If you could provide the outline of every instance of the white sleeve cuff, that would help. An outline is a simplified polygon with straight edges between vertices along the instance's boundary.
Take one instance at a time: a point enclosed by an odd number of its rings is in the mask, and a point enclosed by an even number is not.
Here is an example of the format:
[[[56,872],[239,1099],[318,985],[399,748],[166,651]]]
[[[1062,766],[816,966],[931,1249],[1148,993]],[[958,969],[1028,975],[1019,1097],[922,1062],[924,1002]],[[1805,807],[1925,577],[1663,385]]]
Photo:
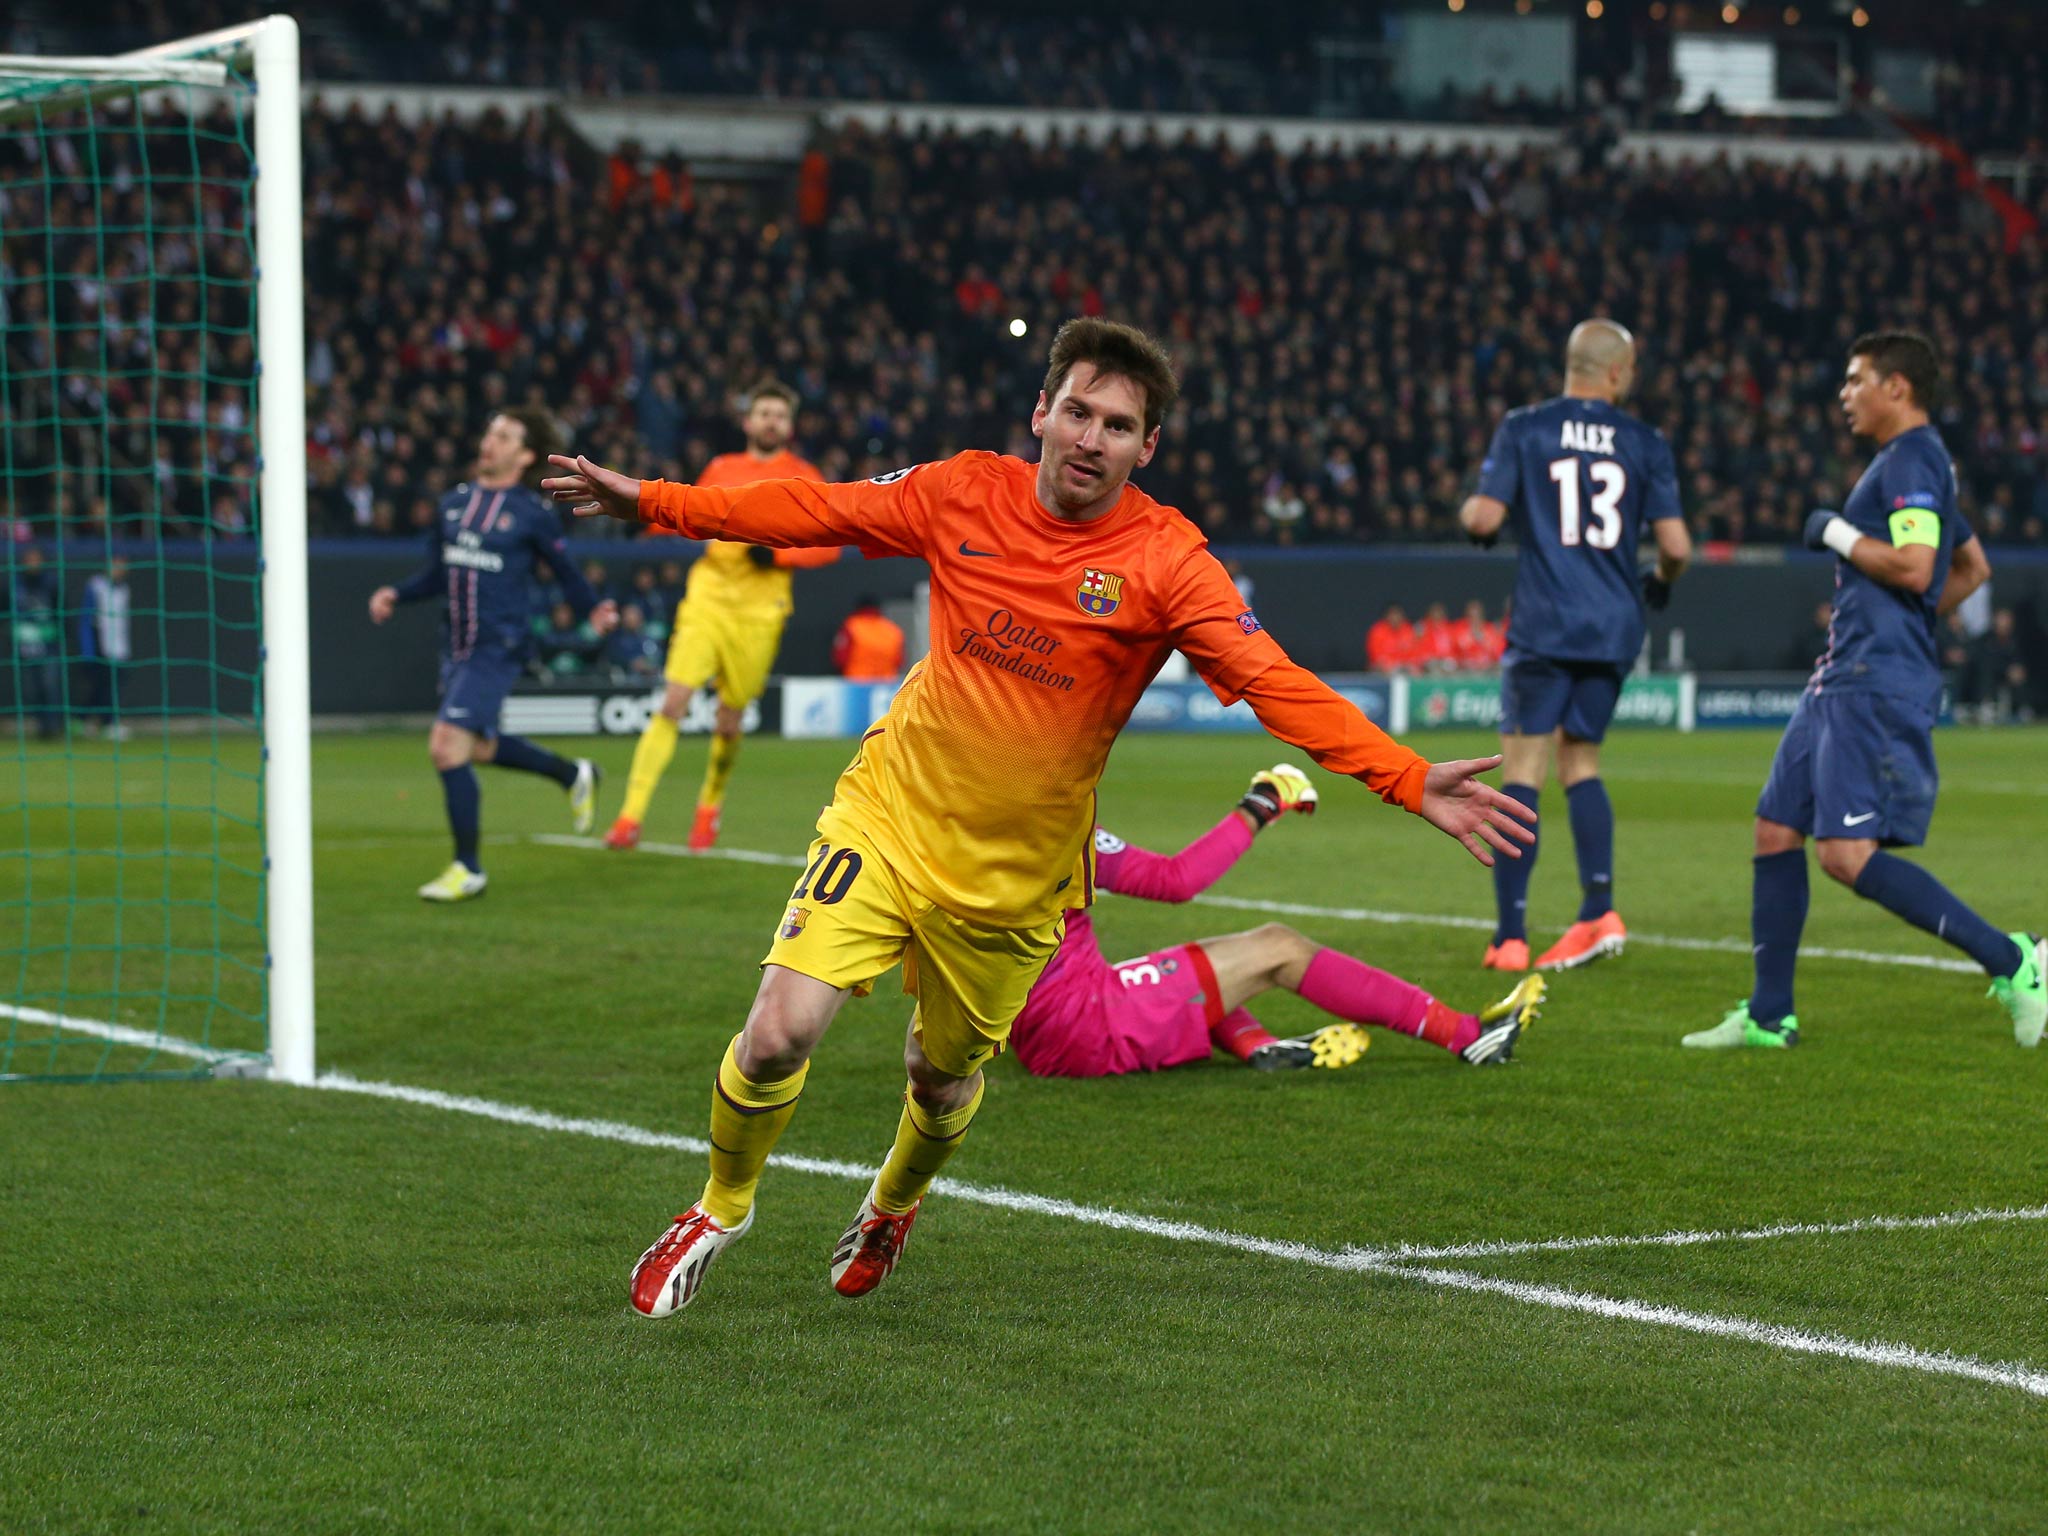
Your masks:
[[[1854,546],[1864,536],[1849,522],[1839,515],[1832,518],[1824,528],[1823,541],[1827,547],[1845,559],[1849,559]]]

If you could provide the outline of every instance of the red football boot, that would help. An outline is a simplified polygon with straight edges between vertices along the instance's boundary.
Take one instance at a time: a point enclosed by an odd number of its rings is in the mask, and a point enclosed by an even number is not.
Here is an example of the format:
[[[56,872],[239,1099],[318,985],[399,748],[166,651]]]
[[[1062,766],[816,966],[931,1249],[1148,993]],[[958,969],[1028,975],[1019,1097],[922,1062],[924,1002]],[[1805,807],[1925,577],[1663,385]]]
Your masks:
[[[667,1317],[692,1302],[712,1261],[735,1240],[750,1229],[754,1214],[752,1208],[738,1226],[728,1229],[718,1224],[700,1205],[693,1205],[641,1256],[631,1275],[631,1302],[637,1312],[651,1318]]]
[[[833,1287],[841,1296],[858,1297],[875,1290],[891,1273],[901,1255],[921,1205],[921,1200],[906,1213],[892,1214],[880,1211],[869,1196],[864,1198],[859,1212],[833,1252],[831,1274]]]
[[[687,841],[688,848],[692,851],[699,852],[707,850],[715,844],[720,830],[720,808],[698,806]]]

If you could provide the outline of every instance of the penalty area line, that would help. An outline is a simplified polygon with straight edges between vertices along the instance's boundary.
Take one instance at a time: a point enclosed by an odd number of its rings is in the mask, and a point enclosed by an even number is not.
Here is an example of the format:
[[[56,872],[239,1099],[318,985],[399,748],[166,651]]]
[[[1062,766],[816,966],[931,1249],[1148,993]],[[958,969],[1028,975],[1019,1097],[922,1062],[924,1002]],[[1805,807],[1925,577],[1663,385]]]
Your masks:
[[[1331,1249],[943,1178],[932,1191],[946,1198],[1023,1214],[1040,1215],[1175,1242],[1212,1247],[1333,1271],[1391,1278],[1610,1320],[1632,1322],[1760,1345],[1782,1351],[1976,1381],[2048,1398],[2048,1373],[2032,1367],[1787,1326],[1420,1264],[1425,1249],[1394,1250],[1361,1248]],[[312,1088],[455,1113],[535,1130],[702,1157],[710,1151],[706,1141],[605,1119],[563,1116],[528,1106],[327,1072],[316,1079]],[[64,1029],[130,1045],[145,1039],[161,1051],[200,1060],[219,1060],[222,1053],[189,1041],[77,1016],[45,1015],[35,1022],[59,1022]],[[1832,1230],[1889,1230],[1911,1226],[1956,1226],[1974,1220],[2033,1219],[2033,1207],[2023,1211],[1959,1213],[1951,1218],[1875,1218],[1860,1224],[1755,1230],[1754,1237]],[[768,1166],[840,1179],[869,1181],[874,1170],[864,1164],[775,1153]],[[1665,1234],[1651,1241],[1675,1242],[1686,1234]],[[1743,1234],[1702,1234],[1700,1242]],[[1552,1240],[1601,1247],[1597,1240]],[[5,1008],[12,1017],[38,1011]],[[1603,1245],[1620,1246],[1629,1239],[1610,1239]]]
[[[1421,914],[1360,907],[1337,907],[1203,893],[1192,897],[1193,904],[1272,915],[1305,917],[1401,926],[1427,926],[1490,932],[1496,927],[1493,919],[1451,914]],[[1877,952],[1819,946],[1801,946],[1801,959],[1841,960],[1981,976],[1981,967],[1969,961],[1937,956]],[[667,857],[706,858],[790,868],[803,868],[805,857],[753,850],[719,847],[698,851],[679,844],[641,842],[636,851]],[[1711,939],[1630,931],[1627,943],[1689,951],[1752,955],[1750,942],[1731,938]],[[599,839],[562,834],[531,834],[527,840],[542,845],[587,849],[605,848]]]
[[[1785,1222],[1750,1228],[1671,1231],[1653,1234],[1598,1235],[1523,1241],[1494,1240],[1437,1246],[1405,1245],[1357,1250],[1395,1264],[1511,1257],[1536,1254],[1753,1242],[1791,1237],[1856,1235],[1865,1233],[1937,1230],[1988,1224],[2013,1224],[2048,1220],[2048,1204],[2019,1207],[1983,1207],[1962,1211],[1916,1216],[1881,1216],[1825,1222]]]
[[[1884,1341],[1865,1341],[1834,1334],[1442,1268],[1416,1266],[1361,1249],[1336,1250],[1115,1210],[941,1177],[932,1192],[949,1199],[1020,1213],[1047,1216],[1168,1241],[1213,1247],[1335,1271],[1389,1277],[1439,1288],[1494,1295],[1529,1305],[1758,1344],[1778,1350],[1968,1379],[2048,1398],[2048,1373],[2019,1363],[1995,1362]],[[338,1074],[324,1074],[313,1086],[473,1115],[505,1123],[699,1155],[708,1154],[708,1144],[700,1139],[646,1130],[620,1122],[562,1117],[517,1105],[394,1084],[364,1082]],[[872,1168],[850,1162],[774,1154],[768,1166],[866,1182],[874,1176]]]

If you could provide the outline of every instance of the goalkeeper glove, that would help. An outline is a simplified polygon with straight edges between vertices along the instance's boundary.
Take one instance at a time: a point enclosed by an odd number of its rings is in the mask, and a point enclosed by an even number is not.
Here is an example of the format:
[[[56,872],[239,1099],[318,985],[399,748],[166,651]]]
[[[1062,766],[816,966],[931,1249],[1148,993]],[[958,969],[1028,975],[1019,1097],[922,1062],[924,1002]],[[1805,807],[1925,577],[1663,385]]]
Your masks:
[[[765,569],[773,568],[775,564],[775,551],[770,548],[751,544],[747,551],[749,560],[758,568]]]
[[[1239,808],[1251,817],[1256,827],[1262,829],[1288,810],[1312,815],[1318,803],[1318,792],[1302,770],[1288,764],[1280,764],[1255,775],[1248,790],[1239,803]]]
[[[1648,608],[1661,611],[1667,607],[1672,593],[1672,584],[1661,577],[1653,570],[1642,573],[1641,590],[1644,601]]]

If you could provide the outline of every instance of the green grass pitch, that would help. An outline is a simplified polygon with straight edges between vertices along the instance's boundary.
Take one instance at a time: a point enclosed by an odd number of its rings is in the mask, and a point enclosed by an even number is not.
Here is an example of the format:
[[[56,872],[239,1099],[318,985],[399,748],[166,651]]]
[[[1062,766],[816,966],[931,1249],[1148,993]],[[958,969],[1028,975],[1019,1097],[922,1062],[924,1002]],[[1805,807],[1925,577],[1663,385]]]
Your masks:
[[[1432,1265],[1506,1284],[1486,1292],[935,1197],[890,1285],[858,1304],[829,1293],[826,1259],[861,1190],[851,1179],[771,1170],[757,1223],[681,1318],[649,1325],[626,1310],[627,1267],[702,1182],[697,1157],[335,1092],[226,1081],[0,1088],[0,1531],[1607,1531],[2038,1530],[2048,1518],[2048,1399],[2013,1386],[1571,1309],[1560,1293],[2048,1371],[2048,1224],[2038,1220],[1445,1259]],[[1797,1052],[1701,1058],[1677,1046],[1747,989],[1748,817],[1773,738],[1618,734],[1609,744],[1620,907],[1635,933],[1726,947],[1636,943],[1625,957],[1563,978],[1510,1068],[1479,1072],[1383,1031],[1355,1070],[1271,1077],[1222,1064],[1109,1082],[1032,1081],[1005,1059],[953,1174],[964,1181],[1322,1250],[1723,1229],[2030,1206],[2042,1201],[2048,1053],[2021,1053],[1978,977],[1862,959],[1807,960]],[[693,1136],[793,872],[771,864],[606,853],[531,840],[567,829],[561,797],[536,779],[486,773],[487,899],[436,911],[411,894],[448,856],[423,740],[376,736],[317,741],[318,974],[322,1069]],[[1270,830],[1216,894],[1240,900],[1477,919],[1491,914],[1487,875],[1447,839],[1323,774],[1321,815]],[[1944,734],[1944,792],[1924,862],[2004,927],[2048,924],[2041,732]],[[32,847],[173,847],[197,834],[147,810],[175,773],[146,741],[62,761],[28,747],[6,764]],[[906,1005],[892,976],[827,1036],[783,1152],[871,1164],[894,1126]],[[1170,850],[1209,826],[1278,747],[1253,739],[1129,737],[1103,783],[1104,821],[1128,838]],[[726,814],[727,847],[800,854],[845,746],[750,742]],[[1297,927],[1468,1004],[1495,995],[1473,928],[1300,914]],[[3,955],[32,991],[71,987],[71,1012],[153,1027],[148,964],[79,956],[65,973]],[[1950,953],[1816,876],[1807,944],[1888,956]],[[1107,900],[1098,925],[1119,954],[1252,925],[1253,911]],[[1553,787],[1530,907],[1539,945],[1571,917],[1577,893],[1562,797]],[[647,831],[680,842],[703,754],[686,742]],[[106,895],[122,866],[104,858],[43,895]],[[1253,1006],[1280,1033],[1308,1027],[1314,1011],[1282,994]],[[591,744],[609,773],[602,814],[615,810],[631,743]],[[211,877],[151,866],[133,897]],[[1435,736],[1433,755],[1483,751],[1481,738]],[[216,1044],[249,1044],[225,1011],[208,1026]]]

